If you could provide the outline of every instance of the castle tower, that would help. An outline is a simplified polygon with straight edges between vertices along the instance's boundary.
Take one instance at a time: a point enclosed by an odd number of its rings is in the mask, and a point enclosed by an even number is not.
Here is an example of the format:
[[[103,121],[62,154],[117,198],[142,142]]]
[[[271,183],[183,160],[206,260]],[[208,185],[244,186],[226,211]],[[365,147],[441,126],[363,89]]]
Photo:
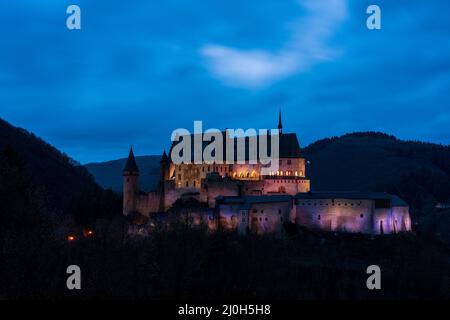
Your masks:
[[[282,134],[282,124],[281,109],[279,112],[278,127],[278,133],[281,134]]]
[[[162,181],[166,181],[170,179],[169,171],[170,167],[170,161],[164,149],[164,151],[160,161],[160,176],[162,180]]]
[[[132,147],[131,147],[127,161],[125,167],[123,171],[123,214],[127,215],[135,211],[136,211],[136,197],[139,190],[139,171],[134,155]]]
[[[170,161],[165,151],[164,149],[164,151],[160,161],[160,176],[159,189],[160,199],[159,212],[164,212],[165,210],[165,191],[166,181],[170,179]]]

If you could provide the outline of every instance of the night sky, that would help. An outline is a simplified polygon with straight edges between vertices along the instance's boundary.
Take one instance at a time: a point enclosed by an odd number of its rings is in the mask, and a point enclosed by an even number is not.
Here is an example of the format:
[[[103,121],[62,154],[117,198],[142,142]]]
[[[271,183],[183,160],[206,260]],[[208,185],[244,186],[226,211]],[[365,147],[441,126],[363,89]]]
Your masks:
[[[131,143],[137,154],[159,154],[170,145],[170,132],[179,127],[193,130],[193,120],[204,120],[204,128],[275,128],[281,107],[285,131],[296,132],[303,146],[318,139],[354,131],[383,131],[403,138],[450,144],[450,1],[312,0],[247,0],[160,0],[103,1],[97,0],[32,0],[10,1],[2,0],[0,4],[0,117],[33,132],[82,163],[126,157]],[[366,9],[369,4],[378,4],[382,11],[382,30],[366,29]],[[66,9],[72,3],[81,7],[82,30],[69,31],[66,27]]]

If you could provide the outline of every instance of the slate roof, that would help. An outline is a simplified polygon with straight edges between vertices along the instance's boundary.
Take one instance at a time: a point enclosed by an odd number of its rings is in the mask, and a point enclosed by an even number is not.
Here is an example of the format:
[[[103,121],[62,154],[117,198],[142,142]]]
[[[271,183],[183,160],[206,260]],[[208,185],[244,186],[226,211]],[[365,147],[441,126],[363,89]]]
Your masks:
[[[295,195],[296,200],[297,199],[311,200],[318,199],[343,199],[366,200],[391,200],[392,206],[408,206],[408,204],[397,196],[393,195],[383,192],[370,192],[348,191],[337,191],[339,192],[332,191],[329,192],[317,192],[299,193]]]
[[[135,172],[139,172],[139,169],[136,162],[133,151],[133,149],[131,146],[129,154],[125,167],[123,171]]]
[[[348,192],[344,191],[342,192],[317,192],[299,193],[294,196],[297,199],[313,200],[318,199],[343,199],[366,200],[391,200],[391,206],[407,206],[409,205],[397,196],[382,192],[366,192],[350,191]],[[253,195],[251,196],[244,196],[240,197],[236,196],[220,196],[216,198],[218,204],[240,205],[242,209],[246,209],[251,208],[252,205],[256,203],[270,203],[287,202],[292,199],[292,195]]]
[[[293,196],[287,195],[262,195],[260,196],[245,196],[241,197],[233,196],[220,196],[216,198],[218,204],[228,204],[233,205],[231,204],[239,205],[241,209],[247,210],[251,208],[253,204],[260,203],[271,203],[290,202]]]
[[[295,133],[283,133],[279,135],[279,158],[301,158],[300,146],[297,137]],[[240,138],[234,138],[234,160],[237,161],[237,153],[238,143],[239,139],[245,139],[244,143],[246,152],[245,157],[247,161],[250,157],[249,152],[250,138],[252,137],[245,137]],[[194,139],[199,135],[190,134],[191,144],[191,161],[194,162]],[[223,156],[225,160],[227,155],[226,148],[226,142],[227,140],[225,132],[222,132],[223,142]],[[171,159],[172,151],[174,146],[181,142],[186,136],[182,136],[180,140],[173,142],[169,153]],[[271,153],[271,139],[269,135],[267,138],[268,146],[267,148],[269,156]],[[202,150],[204,150],[207,145],[212,142],[206,141],[202,141]],[[259,136],[256,136],[256,142],[259,147]]]

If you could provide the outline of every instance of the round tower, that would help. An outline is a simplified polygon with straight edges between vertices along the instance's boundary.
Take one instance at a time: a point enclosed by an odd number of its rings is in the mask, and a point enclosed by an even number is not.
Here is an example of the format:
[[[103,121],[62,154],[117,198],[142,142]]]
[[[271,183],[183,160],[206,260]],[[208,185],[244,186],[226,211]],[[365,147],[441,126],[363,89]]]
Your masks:
[[[123,171],[123,214],[127,215],[135,211],[136,211],[136,199],[139,189],[139,171],[134,155],[132,147],[131,147],[127,161],[125,167]]]
[[[166,181],[170,179],[169,168],[170,170],[170,161],[165,151],[164,149],[164,151],[160,161],[160,176],[162,181]]]
[[[160,197],[159,212],[164,212],[166,208],[165,207],[165,202],[166,204],[165,197],[166,185],[166,181],[170,179],[170,161],[165,151],[164,149],[164,151],[160,161],[160,174],[159,193]]]

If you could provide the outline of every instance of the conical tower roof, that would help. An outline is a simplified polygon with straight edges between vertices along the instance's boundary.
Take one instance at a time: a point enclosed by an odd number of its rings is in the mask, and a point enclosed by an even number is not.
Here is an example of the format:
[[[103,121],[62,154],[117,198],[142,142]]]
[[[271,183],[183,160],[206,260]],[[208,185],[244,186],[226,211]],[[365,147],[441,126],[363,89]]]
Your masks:
[[[139,169],[137,165],[133,151],[133,149],[131,146],[128,158],[125,166],[124,171],[133,172],[139,172]]]
[[[165,162],[163,163],[168,163],[169,161],[169,157],[167,155],[165,149],[164,151],[160,161],[161,163]]]
[[[281,134],[282,131],[282,122],[281,109],[279,112],[278,127],[278,129]]]

